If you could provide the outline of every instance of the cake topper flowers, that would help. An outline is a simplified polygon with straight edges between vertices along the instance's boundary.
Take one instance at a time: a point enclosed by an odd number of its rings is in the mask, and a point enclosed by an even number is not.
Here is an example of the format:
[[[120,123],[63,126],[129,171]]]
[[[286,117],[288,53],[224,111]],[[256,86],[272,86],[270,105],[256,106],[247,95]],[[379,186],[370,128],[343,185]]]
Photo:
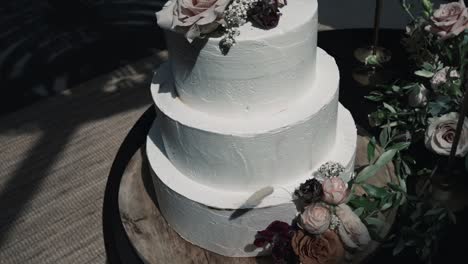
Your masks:
[[[215,33],[222,33],[223,37],[220,42],[220,48],[224,54],[235,44],[235,37],[240,34],[239,27],[250,21],[258,27],[265,29],[270,29],[277,26],[281,13],[278,9],[286,5],[286,0],[169,0],[165,5],[162,10],[156,13],[157,23],[161,28],[185,34],[186,39],[190,42],[197,38],[203,38]]]
[[[255,238],[254,245],[260,248],[268,249],[272,251],[273,260],[274,264],[293,263],[311,264],[328,263],[341,263],[358,251],[363,251],[371,241],[371,237],[366,225],[351,207],[347,205],[351,191],[341,177],[345,170],[344,166],[335,162],[327,162],[320,167],[318,171],[314,173],[314,177],[299,185],[293,194],[293,198],[300,209],[292,224],[278,221],[274,221],[264,230],[258,232]]]
[[[184,33],[188,41],[191,42],[196,38],[212,32],[218,28],[223,22],[224,12],[231,0],[169,0],[163,8],[162,10],[156,13],[157,20],[160,27],[178,32]]]

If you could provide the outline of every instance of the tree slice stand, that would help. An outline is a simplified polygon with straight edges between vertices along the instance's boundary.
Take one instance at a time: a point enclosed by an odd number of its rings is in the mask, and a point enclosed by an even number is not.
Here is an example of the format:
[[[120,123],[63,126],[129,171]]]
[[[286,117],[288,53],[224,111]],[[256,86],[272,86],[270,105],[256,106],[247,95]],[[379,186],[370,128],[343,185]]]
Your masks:
[[[244,263],[271,263],[270,257],[243,258],[230,258],[219,255],[193,245],[181,238],[176,232],[172,230],[158,210],[156,197],[151,176],[149,165],[144,152],[145,146],[142,146],[134,155],[126,168],[120,184],[118,200],[121,220],[129,240],[142,261],[149,264],[164,263],[221,263],[225,264]],[[383,186],[388,182],[399,183],[394,173],[393,165],[389,164],[378,172],[375,176],[370,178],[367,182],[374,185]],[[356,166],[367,165],[367,145],[370,139],[366,136],[358,135],[356,159]],[[365,250],[354,255],[352,263],[361,263],[369,259],[379,247],[379,242],[372,241]],[[387,223],[379,232],[381,237],[386,237],[395,219],[397,208],[391,208],[382,215],[383,220]]]

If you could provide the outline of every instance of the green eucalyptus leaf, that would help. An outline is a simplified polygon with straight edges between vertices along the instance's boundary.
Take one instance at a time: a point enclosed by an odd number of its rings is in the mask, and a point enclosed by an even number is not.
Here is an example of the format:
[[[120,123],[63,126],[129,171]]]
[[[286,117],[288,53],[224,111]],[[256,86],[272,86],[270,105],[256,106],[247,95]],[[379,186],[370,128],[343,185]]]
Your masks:
[[[383,99],[384,101],[384,98],[380,96],[368,95],[370,96],[365,96],[365,98],[371,101],[378,102],[382,101]]]
[[[427,70],[428,71],[433,72],[435,70],[432,64],[428,63],[429,62],[424,62],[422,65],[423,69]]]
[[[442,208],[434,208],[429,210],[423,215],[426,216],[431,216],[440,214],[446,209]]]
[[[397,151],[401,151],[408,148],[411,144],[410,142],[401,142],[397,143],[393,145],[388,148],[387,149],[387,150],[394,149]]]
[[[415,71],[414,74],[421,77],[428,78],[432,78],[434,74],[435,73],[425,70],[417,70],[419,71]]]
[[[377,209],[378,208],[378,204],[377,201],[372,200],[365,197],[359,197],[354,199],[353,199],[348,202],[353,208],[364,208],[365,211],[371,212]]]
[[[402,193],[406,192],[398,185],[390,182],[386,184],[388,185],[386,186],[388,186],[393,190],[399,192],[404,192]]]
[[[363,213],[365,209],[366,208],[361,207],[356,209],[355,208],[354,212],[359,218]]]
[[[383,106],[392,113],[396,113],[396,109],[392,106],[387,103],[383,102]]]
[[[391,150],[385,151],[376,161],[373,165],[370,165],[365,168],[357,175],[356,179],[356,183],[361,183],[365,181],[369,178],[373,176],[384,166],[393,159],[393,158],[397,152],[396,150],[392,149]]]
[[[390,132],[389,134],[391,128],[390,127],[386,127],[380,132],[379,139],[381,146],[385,146],[388,143],[389,137]]]
[[[383,211],[384,211],[392,207],[393,205],[393,203],[389,201],[389,202],[384,203],[381,207],[380,210]]]
[[[367,155],[369,163],[370,163],[374,160],[375,154],[376,145],[375,142],[375,138],[374,140],[370,140],[367,146]]]
[[[388,193],[385,189],[384,187],[378,187],[370,184],[364,183],[360,185],[368,195],[372,197],[379,198],[384,198]]]
[[[405,242],[403,238],[400,238],[393,250],[392,252],[393,256],[395,256],[401,253],[405,247]]]
[[[376,228],[376,230],[380,230],[387,224],[384,221],[378,218],[374,217],[366,217],[364,220],[367,224]]]
[[[405,161],[402,162],[402,163],[404,171],[406,175],[410,175],[412,174],[412,170],[411,169]]]

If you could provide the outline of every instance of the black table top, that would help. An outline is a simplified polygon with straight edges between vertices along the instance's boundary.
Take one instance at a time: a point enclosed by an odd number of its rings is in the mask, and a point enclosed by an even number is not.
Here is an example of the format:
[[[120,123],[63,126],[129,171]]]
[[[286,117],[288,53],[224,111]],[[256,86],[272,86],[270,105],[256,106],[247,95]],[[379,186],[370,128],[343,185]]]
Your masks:
[[[119,185],[126,166],[133,155],[145,142],[147,134],[155,117],[155,110],[153,105],[144,113],[131,130],[120,147],[110,171],[104,197],[103,214],[103,229],[105,246],[108,262],[113,264],[122,263],[142,263],[133,249],[127,237],[119,216],[118,197]],[[372,133],[377,132],[370,128],[367,121],[367,114],[377,107],[374,103],[367,101],[364,97],[372,89],[368,87],[363,87],[354,80],[351,73],[357,67],[362,64],[353,57],[353,50],[371,43],[372,33],[371,29],[349,29],[347,30],[339,30],[319,32],[318,37],[318,45],[336,59],[340,72],[340,101],[352,114],[357,124]],[[385,66],[386,70],[392,71],[395,77],[405,74],[408,65],[404,51],[400,43],[404,31],[384,29],[381,33],[381,44],[392,52],[392,60]],[[413,257],[405,256],[393,258],[390,250],[379,250],[377,255],[373,258],[372,263],[388,263],[396,261],[415,262]],[[455,249],[451,246],[440,255],[452,254]],[[466,213],[464,219],[467,220]]]

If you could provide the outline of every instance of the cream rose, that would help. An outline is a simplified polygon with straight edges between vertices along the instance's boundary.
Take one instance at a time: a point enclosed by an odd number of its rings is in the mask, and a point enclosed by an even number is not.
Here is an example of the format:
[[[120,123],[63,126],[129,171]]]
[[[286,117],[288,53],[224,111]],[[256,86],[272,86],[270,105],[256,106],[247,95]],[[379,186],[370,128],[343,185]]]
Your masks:
[[[425,144],[428,149],[438,154],[443,155],[449,155],[451,150],[452,144],[454,140],[456,128],[458,120],[458,113],[453,112],[444,115],[438,118],[434,118],[429,120],[430,124],[426,131],[425,138]],[[456,155],[462,157],[464,157],[468,152],[468,119],[465,117],[461,134],[460,140],[457,148]]]
[[[348,185],[339,177],[332,177],[324,180],[322,184],[323,194],[323,201],[329,204],[336,205],[340,204],[345,202],[349,195]]]
[[[340,224],[338,228],[338,233],[341,239],[345,245],[349,248],[362,250],[371,240],[367,227],[363,224],[359,217],[355,214],[349,206],[345,204],[341,204],[336,207],[336,215],[340,220]]]
[[[454,2],[446,4],[442,4],[439,9],[435,10],[431,18],[432,23],[425,28],[426,30],[438,35],[440,39],[444,40],[458,35],[465,30],[468,29],[468,10],[465,5],[464,0],[459,0],[459,2]]]
[[[168,30],[172,30],[185,33],[186,38],[190,42],[204,34],[214,31],[223,21],[223,13],[230,2],[230,0],[169,0],[165,5],[162,10],[156,13],[157,21],[160,27]]]
[[[300,224],[303,229],[312,234],[320,234],[324,232],[328,229],[330,225],[331,217],[330,210],[326,207],[317,203],[318,204],[312,204],[306,207],[300,218]]]

